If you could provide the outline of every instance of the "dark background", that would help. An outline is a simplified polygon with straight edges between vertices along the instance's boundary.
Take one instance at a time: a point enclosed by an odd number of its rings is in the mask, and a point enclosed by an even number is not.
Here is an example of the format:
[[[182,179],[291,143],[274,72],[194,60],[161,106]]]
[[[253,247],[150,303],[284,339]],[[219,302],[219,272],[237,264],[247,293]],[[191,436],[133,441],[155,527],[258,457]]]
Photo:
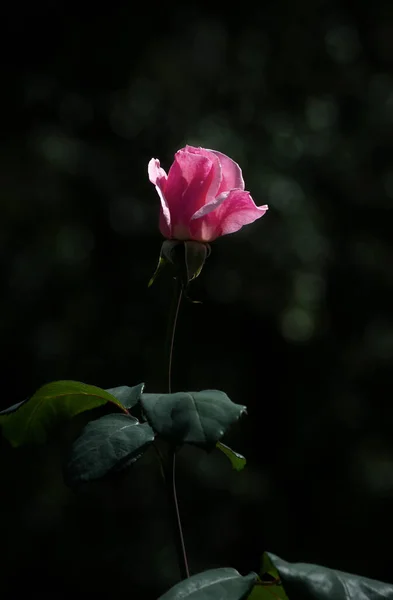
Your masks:
[[[232,566],[244,573],[257,568],[264,549],[290,560],[312,562],[393,582],[391,542],[393,531],[393,318],[392,236],[393,176],[393,7],[391,1],[277,0],[273,2],[178,6],[168,4],[35,2],[25,6],[16,2],[2,9],[0,148],[1,215],[0,224],[1,295],[0,302],[2,408],[20,401],[49,380],[74,379],[104,387],[146,382],[146,391],[165,391],[164,346],[171,282],[164,274],[150,290],[146,285],[155,268],[162,240],[158,228],[159,200],[147,177],[147,161],[156,156],[168,170],[175,151],[187,143],[220,150],[238,161],[255,202],[271,206],[265,217],[238,233],[216,241],[202,275],[191,287],[190,295],[204,304],[183,304],[174,357],[173,389],[223,388],[234,402],[247,404],[250,413],[227,437],[228,443],[248,457],[247,469],[237,475],[223,456],[186,448],[179,459],[178,486],[192,573],[215,566]],[[22,586],[54,596],[87,591],[110,597],[155,598],[179,578],[165,499],[154,454],[147,453],[130,474],[74,494],[65,487],[60,473],[66,446],[84,419],[42,448],[12,450],[3,439],[0,458],[1,582],[15,594]]]

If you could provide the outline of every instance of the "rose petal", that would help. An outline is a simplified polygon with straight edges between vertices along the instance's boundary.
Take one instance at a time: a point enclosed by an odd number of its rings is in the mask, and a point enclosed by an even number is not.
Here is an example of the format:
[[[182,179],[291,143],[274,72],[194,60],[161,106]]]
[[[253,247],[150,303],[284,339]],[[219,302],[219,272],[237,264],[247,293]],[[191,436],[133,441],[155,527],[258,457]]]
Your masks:
[[[161,205],[159,227],[161,232],[164,237],[169,238],[171,237],[171,217],[169,207],[165,197],[165,187],[167,179],[167,174],[160,166],[160,160],[152,158],[149,162],[148,167],[149,180],[155,185],[157,192],[159,196]]]
[[[212,157],[193,151],[198,150],[191,147],[191,151],[184,149],[178,151],[175,156],[175,160],[169,171],[165,189],[165,197],[171,214],[172,224],[172,228],[175,224],[188,225],[192,215],[208,201],[216,195],[221,179],[221,172],[219,162]]]
[[[236,232],[244,226],[263,216],[268,208],[267,205],[257,207],[248,192],[244,191],[244,182],[239,164],[220,152],[191,146],[187,146],[177,152],[173,163],[167,176],[158,159],[151,159],[148,169],[150,181],[155,185],[161,201],[160,222],[160,230],[165,237],[172,239],[192,240],[204,242],[212,241],[220,236]]]
[[[218,213],[217,218],[220,219],[220,235],[225,235],[236,232],[242,227],[251,223],[263,216],[268,209],[268,205],[256,206],[249,192],[238,190],[232,190],[227,199],[218,209]]]
[[[160,208],[160,212],[159,227],[161,233],[164,237],[168,239],[172,237],[172,228],[170,211],[165,199],[165,197],[162,192],[158,186],[155,187],[159,195],[161,204]]]
[[[244,190],[245,185],[243,180],[242,171],[239,165],[234,161],[230,158],[224,154],[218,151],[210,150],[209,152],[215,154],[218,158],[221,164],[222,174],[222,178],[220,187],[217,193],[220,193],[234,189],[239,189]]]
[[[161,168],[159,159],[152,158],[149,162],[148,167],[148,173],[150,181],[155,185],[160,185],[160,187],[164,185],[167,179],[167,175],[164,169]]]
[[[199,147],[195,147],[186,145],[185,150],[190,153],[195,155],[204,156],[212,162],[214,166],[212,182],[210,187],[206,198],[206,202],[209,202],[214,199],[214,197],[218,195],[218,191],[221,185],[222,179],[222,172],[221,163],[218,156],[213,152],[209,150]]]
[[[210,242],[220,236],[236,232],[244,226],[253,222],[264,215],[268,209],[268,205],[256,206],[249,192],[240,190],[232,190],[216,209],[193,221],[191,225],[191,231],[193,235],[193,239],[200,235],[202,241]]]
[[[200,219],[214,210],[216,210],[227,198],[230,193],[231,192],[227,191],[219,195],[210,202],[202,207],[192,215],[191,220]]]

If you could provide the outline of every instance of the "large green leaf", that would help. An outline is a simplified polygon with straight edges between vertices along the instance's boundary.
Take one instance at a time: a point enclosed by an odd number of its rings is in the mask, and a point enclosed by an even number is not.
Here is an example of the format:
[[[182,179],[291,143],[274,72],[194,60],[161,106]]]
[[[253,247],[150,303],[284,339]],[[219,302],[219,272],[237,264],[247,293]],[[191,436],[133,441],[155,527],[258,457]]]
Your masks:
[[[288,563],[272,553],[267,553],[279,573],[283,585],[290,600],[393,600],[393,585],[316,565],[301,563]]]
[[[206,390],[199,392],[180,392],[172,394],[142,394],[141,403],[147,418],[155,431],[164,437],[177,444],[182,443],[190,443],[210,450],[224,434],[227,429],[235,422],[246,409],[246,407],[232,402],[224,392],[216,390]]]
[[[260,572],[260,576],[256,582],[252,591],[247,600],[289,600],[282,583],[279,573],[267,553],[265,552],[263,555],[261,568]]]
[[[0,415],[0,424],[4,435],[14,447],[29,443],[41,443],[45,442],[50,431],[62,421],[70,419],[78,414],[109,402],[115,405],[125,412],[126,410],[118,399],[107,391],[97,387],[74,381],[57,381],[42,386],[28,401],[21,404],[20,408],[9,414]]]
[[[142,393],[145,385],[143,382],[137,385],[132,387],[126,386],[121,386],[113,388],[107,389],[106,391],[114,396],[125,408],[129,409],[136,405],[140,399]]]
[[[112,471],[129,465],[137,460],[154,440],[154,430],[146,423],[142,424],[135,418],[129,415],[121,414],[111,414],[88,423],[77,440],[73,444],[69,461],[65,471],[65,479],[70,486],[76,485],[83,482],[100,478]]]
[[[231,449],[231,448],[220,442],[217,442],[216,446],[230,461],[234,470],[239,471],[243,470],[247,462],[245,457]]]
[[[159,600],[242,600],[247,597],[257,577],[256,573],[251,573],[246,576],[241,576],[235,569],[229,568],[219,568],[202,572],[180,582],[159,598]]]

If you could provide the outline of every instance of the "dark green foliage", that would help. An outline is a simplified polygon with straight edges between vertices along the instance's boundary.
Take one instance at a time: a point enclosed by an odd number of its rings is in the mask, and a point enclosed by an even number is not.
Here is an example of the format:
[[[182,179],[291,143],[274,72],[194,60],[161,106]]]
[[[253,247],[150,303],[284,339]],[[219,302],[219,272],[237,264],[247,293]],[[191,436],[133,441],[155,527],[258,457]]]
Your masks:
[[[132,387],[126,386],[121,386],[113,388],[107,389],[106,391],[114,396],[125,408],[130,409],[137,404],[140,399],[142,393],[145,385],[143,382],[137,385]]]
[[[279,574],[283,585],[290,600],[382,600],[393,599],[393,585],[377,581],[312,564],[286,562],[273,554],[268,554]]]
[[[147,423],[141,424],[133,416],[122,414],[110,414],[89,423],[84,429],[81,435],[73,444],[69,461],[65,471],[65,478],[68,485],[73,486],[88,481],[100,478],[114,470],[118,470],[130,465],[137,460],[154,440],[154,432]]]
[[[176,444],[189,443],[207,449],[212,449],[232,424],[237,421],[247,407],[233,403],[224,392],[217,390],[205,390],[198,392],[180,392],[172,394],[142,394],[141,401],[143,409],[150,424],[157,433]]]
[[[163,595],[159,600],[181,600],[185,599],[200,600],[241,600],[246,598],[252,588],[257,577],[255,573],[251,573],[246,576],[241,576],[235,569],[229,568],[219,568],[205,571],[180,582]]]

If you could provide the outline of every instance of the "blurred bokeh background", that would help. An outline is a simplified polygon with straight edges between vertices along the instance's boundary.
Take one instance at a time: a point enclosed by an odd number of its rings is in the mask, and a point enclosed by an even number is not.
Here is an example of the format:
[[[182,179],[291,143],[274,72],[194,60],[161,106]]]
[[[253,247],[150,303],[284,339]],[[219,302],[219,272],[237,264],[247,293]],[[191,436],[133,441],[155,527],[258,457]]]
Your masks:
[[[58,379],[74,379],[104,387],[146,382],[146,391],[165,391],[164,343],[172,282],[163,274],[149,290],[146,285],[155,268],[162,240],[158,228],[158,197],[147,177],[147,161],[156,156],[168,170],[175,151],[187,143],[217,149],[233,157],[242,167],[246,184],[257,204],[269,203],[269,214],[243,231],[214,242],[212,254],[189,294],[203,304],[183,304],[175,350],[173,389],[223,388],[235,402],[247,404],[250,415],[231,431],[226,442],[248,457],[247,469],[236,474],[223,456],[186,448],[178,460],[179,494],[192,572],[216,566],[232,566],[245,573],[257,568],[264,549],[290,560],[312,562],[392,582],[391,540],[393,532],[393,276],[393,4],[388,0],[309,0],[224,4],[109,3],[93,4],[39,1],[31,4],[8,3],[2,10],[2,91],[0,161],[1,203],[0,235],[1,287],[1,409],[25,398],[44,383]],[[115,598],[128,588],[131,598],[155,598],[178,579],[166,501],[154,455],[147,454],[130,474],[74,494],[65,487],[60,470],[71,433],[61,432],[45,448],[13,450],[2,440],[0,458],[0,523],[3,585],[14,591],[23,586],[58,597],[80,590]]]

